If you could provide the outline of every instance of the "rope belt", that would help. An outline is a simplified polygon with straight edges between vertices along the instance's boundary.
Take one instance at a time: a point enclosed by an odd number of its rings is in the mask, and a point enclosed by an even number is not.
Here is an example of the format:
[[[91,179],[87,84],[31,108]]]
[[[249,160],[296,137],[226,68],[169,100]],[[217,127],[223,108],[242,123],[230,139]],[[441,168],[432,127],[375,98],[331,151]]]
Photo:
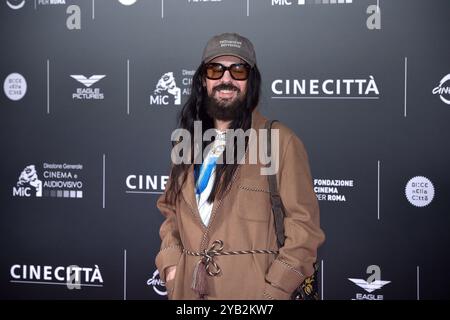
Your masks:
[[[214,260],[214,256],[221,256],[249,254],[278,254],[278,251],[270,250],[251,250],[229,251],[223,251],[223,240],[217,240],[212,243],[209,249],[205,249],[204,251],[200,252],[193,252],[183,248],[183,252],[189,255],[203,257],[200,261],[204,263],[207,273],[211,276],[216,276],[222,271],[218,265]]]
[[[183,252],[191,256],[196,256],[201,257],[194,271],[192,289],[198,293],[202,297],[208,293],[206,282],[206,274],[213,277],[219,275],[221,272],[221,270],[217,263],[213,260],[215,256],[244,255],[242,254],[278,254],[278,251],[272,250],[251,250],[229,251],[223,251],[223,240],[215,240],[209,248],[203,251],[199,252],[194,252],[183,248]]]

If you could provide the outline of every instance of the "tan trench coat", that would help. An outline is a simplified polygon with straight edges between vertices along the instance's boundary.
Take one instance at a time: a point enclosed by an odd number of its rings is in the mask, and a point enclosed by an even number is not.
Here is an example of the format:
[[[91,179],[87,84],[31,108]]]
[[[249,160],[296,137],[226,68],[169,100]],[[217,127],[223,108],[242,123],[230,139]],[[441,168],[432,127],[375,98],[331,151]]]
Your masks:
[[[169,299],[198,299],[197,295],[191,288],[194,269],[200,258],[183,253],[183,248],[195,252],[199,252],[209,248],[215,240],[223,240],[224,251],[263,249],[278,250],[271,207],[267,176],[260,174],[260,164],[246,164],[239,165],[233,180],[222,199],[214,201],[209,226],[203,225],[197,207],[194,188],[193,165],[175,206],[168,205],[164,200],[164,194],[158,199],[157,207],[166,218],[160,228],[161,248],[156,258],[156,263],[161,279],[165,282],[165,269],[173,265],[177,265],[176,278],[166,283]],[[286,241],[278,256],[271,254],[251,254],[228,256],[217,256],[213,258],[222,271],[217,277],[207,276],[209,294],[205,299],[289,299],[291,293],[305,278],[313,273],[313,264],[317,256],[317,248],[323,243],[325,236],[320,227],[318,202],[313,189],[307,154],[303,144],[294,132],[279,122],[275,122],[272,128],[279,129],[279,146],[280,162],[277,178],[280,193],[285,209],[286,217],[284,221]],[[257,107],[252,113],[252,128],[256,129],[263,128],[267,119],[260,114]]]

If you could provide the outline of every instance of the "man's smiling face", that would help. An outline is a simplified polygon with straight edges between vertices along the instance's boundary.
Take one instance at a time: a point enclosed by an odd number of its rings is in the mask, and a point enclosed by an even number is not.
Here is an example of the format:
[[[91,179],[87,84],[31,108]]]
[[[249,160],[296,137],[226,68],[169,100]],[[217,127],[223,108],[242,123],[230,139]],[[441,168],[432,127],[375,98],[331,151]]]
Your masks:
[[[247,89],[247,80],[236,80],[231,77],[229,70],[227,70],[220,79],[214,80],[209,79],[205,78],[208,96],[216,101],[216,103],[223,107],[226,107],[234,103],[238,100],[243,101],[245,97]],[[246,63],[241,59],[234,56],[221,56],[209,61],[215,63],[219,63],[227,67],[232,64],[241,63]]]

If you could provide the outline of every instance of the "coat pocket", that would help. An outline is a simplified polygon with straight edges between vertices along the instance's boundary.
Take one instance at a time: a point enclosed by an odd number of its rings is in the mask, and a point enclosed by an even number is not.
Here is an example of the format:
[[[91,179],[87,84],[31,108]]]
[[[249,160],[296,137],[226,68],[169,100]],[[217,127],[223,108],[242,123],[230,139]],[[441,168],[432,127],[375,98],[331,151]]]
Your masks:
[[[243,219],[253,221],[258,221],[265,222],[269,221],[271,211],[270,194],[268,184],[260,179],[242,179],[238,185],[238,193],[236,205],[237,207],[238,216]]]

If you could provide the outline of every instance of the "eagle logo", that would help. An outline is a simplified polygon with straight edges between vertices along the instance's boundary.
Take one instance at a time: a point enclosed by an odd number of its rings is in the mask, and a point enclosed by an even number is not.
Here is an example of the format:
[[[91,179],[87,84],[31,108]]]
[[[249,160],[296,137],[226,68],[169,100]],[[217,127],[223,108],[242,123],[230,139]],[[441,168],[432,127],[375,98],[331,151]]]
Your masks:
[[[370,293],[376,290],[380,289],[385,285],[391,282],[391,281],[376,280],[369,283],[369,282],[363,279],[361,279],[349,278],[350,281],[354,283],[358,286],[362,288],[369,293]]]
[[[71,77],[81,83],[87,87],[89,87],[105,77],[107,75],[93,75],[89,78],[87,78],[83,75],[71,75]]]

